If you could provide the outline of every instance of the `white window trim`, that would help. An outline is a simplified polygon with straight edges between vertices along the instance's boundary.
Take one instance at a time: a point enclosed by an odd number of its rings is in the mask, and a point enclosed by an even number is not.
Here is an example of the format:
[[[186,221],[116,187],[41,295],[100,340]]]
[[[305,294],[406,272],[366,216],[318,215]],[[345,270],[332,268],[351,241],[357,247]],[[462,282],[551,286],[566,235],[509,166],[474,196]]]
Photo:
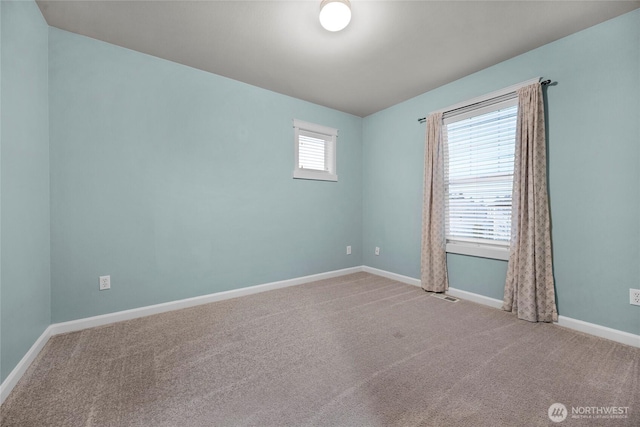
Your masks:
[[[527,86],[540,81],[541,77],[537,77],[493,92],[474,98],[458,103],[442,109],[436,110],[431,113],[441,112],[444,113],[471,105],[487,101],[491,99],[496,98],[515,92],[519,89],[523,87]]]
[[[447,238],[445,251],[449,253],[509,261],[510,252],[510,242],[494,242],[478,239],[451,239]],[[465,101],[437,111],[443,113],[488,101],[492,99],[504,96],[514,92],[521,88],[540,81],[538,77],[488,94]],[[450,122],[460,120],[464,117],[468,117],[484,113],[488,110],[494,110],[497,104],[494,104],[488,107],[481,107],[470,112],[459,115],[453,115],[443,120],[443,126]],[[497,103],[503,108],[514,101],[510,99]]]
[[[451,253],[472,256],[495,259],[508,261],[510,253],[510,246],[508,242],[504,243],[498,243],[494,244],[486,242],[473,242],[471,238],[467,241],[461,239],[459,240],[447,239],[446,246],[446,252]]]
[[[338,181],[336,158],[336,146],[338,130],[336,129],[295,119],[293,120],[294,132],[294,162],[293,179],[300,179],[330,181]],[[330,156],[327,160],[329,167],[329,171],[322,171],[299,168],[299,130],[317,133],[327,136],[327,144],[331,145],[328,150]]]
[[[501,101],[463,113],[451,116],[443,119],[443,125],[447,126],[448,124],[460,121],[473,117],[481,115],[505,108],[512,107],[518,105],[518,99],[516,93],[512,98]]]
[[[496,241],[492,241],[484,239],[460,238],[451,239],[447,238],[446,245],[446,252],[471,256],[509,261],[510,247],[510,242]],[[447,124],[490,112],[499,109],[507,108],[519,104],[516,97],[475,109],[461,114],[455,115],[443,120],[443,127]],[[511,92],[500,91],[500,96],[505,96]],[[470,102],[471,105],[477,102]],[[492,97],[488,99],[493,99],[496,97]]]

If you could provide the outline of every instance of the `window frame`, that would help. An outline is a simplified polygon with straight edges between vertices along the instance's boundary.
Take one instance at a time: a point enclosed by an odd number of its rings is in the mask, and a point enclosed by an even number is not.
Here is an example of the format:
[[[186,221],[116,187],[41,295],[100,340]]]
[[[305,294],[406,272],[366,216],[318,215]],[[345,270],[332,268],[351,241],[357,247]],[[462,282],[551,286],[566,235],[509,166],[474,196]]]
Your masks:
[[[502,260],[509,260],[510,250],[510,242],[479,238],[451,237],[447,232],[445,236],[446,242],[446,252],[456,254]],[[504,96],[511,93],[502,91],[496,96],[489,95],[480,100],[475,99],[457,108],[465,110],[459,114],[452,114],[442,120],[443,132],[446,132],[448,124],[518,105],[517,95],[509,96],[504,100]],[[445,176],[445,219],[445,228],[449,229],[448,209],[449,201],[448,176]],[[482,103],[485,105],[480,105],[474,108],[474,104],[478,104]],[[514,145],[518,141],[514,139]],[[448,169],[447,164],[444,169]],[[491,101],[495,99],[496,103]],[[446,145],[449,142],[444,141]],[[444,150],[448,150],[447,146]]]
[[[328,181],[337,182],[338,178],[336,166],[336,154],[338,129],[294,119],[293,121],[294,133],[294,163],[293,178],[298,179]],[[305,169],[299,167],[299,137],[301,131],[312,133],[316,135],[325,137],[325,164],[328,170]]]

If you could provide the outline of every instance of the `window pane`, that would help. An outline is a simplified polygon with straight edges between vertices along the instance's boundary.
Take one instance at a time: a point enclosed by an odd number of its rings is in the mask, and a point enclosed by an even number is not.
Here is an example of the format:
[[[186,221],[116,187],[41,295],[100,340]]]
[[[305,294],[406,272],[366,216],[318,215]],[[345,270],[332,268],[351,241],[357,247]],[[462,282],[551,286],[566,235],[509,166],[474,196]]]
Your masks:
[[[303,135],[302,132],[299,136],[299,168],[326,171],[325,153],[326,143],[325,139],[316,138],[308,135]]]
[[[513,106],[450,123],[445,128],[445,143],[447,148],[445,158],[445,179],[448,191],[448,200],[446,212],[447,238],[478,239],[509,242],[510,238],[511,211],[517,106]]]

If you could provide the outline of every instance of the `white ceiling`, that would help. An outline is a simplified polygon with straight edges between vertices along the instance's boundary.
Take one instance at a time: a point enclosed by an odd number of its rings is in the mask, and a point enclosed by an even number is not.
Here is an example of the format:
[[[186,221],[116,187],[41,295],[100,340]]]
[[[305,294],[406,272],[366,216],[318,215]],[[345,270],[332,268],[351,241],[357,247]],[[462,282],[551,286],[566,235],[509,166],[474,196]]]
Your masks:
[[[320,26],[318,16],[320,0],[276,1],[91,1],[41,1],[37,3],[49,25],[193,67],[363,117],[457,79],[565,36],[640,7],[640,1],[388,1],[352,0],[352,21],[346,29],[332,34]]]

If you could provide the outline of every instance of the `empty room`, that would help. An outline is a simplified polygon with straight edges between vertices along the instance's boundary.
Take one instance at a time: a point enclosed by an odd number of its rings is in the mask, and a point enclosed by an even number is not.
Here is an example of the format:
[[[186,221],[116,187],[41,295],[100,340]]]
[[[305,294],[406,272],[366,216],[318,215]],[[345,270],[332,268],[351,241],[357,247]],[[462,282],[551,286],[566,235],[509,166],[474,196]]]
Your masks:
[[[235,1],[0,0],[0,426],[625,426],[640,426],[640,1],[395,1],[355,0]]]

